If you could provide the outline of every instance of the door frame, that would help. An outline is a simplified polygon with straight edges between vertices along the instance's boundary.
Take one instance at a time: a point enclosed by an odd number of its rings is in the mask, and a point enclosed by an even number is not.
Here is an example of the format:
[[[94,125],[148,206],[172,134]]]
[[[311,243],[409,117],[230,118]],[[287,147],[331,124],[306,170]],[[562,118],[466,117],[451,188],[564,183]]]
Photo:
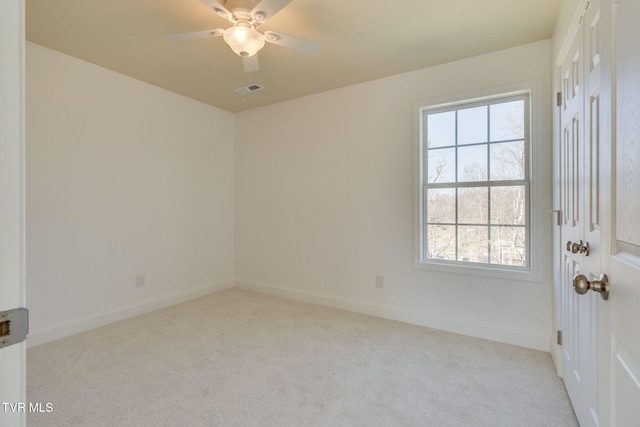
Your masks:
[[[1,0],[0,5],[0,181],[0,281],[0,310],[6,310],[25,306],[25,281],[24,228],[25,223],[24,194],[24,129],[25,33],[25,7],[24,0]],[[0,425],[24,426],[26,414],[26,346],[24,342],[0,350],[0,403]],[[8,404],[14,404],[13,408]]]

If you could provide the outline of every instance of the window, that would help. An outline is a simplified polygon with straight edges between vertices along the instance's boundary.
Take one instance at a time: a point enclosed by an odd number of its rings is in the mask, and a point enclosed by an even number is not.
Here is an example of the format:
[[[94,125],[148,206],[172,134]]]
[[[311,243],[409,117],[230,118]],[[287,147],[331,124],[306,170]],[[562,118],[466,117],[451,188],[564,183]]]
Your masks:
[[[419,128],[418,217],[417,256],[419,266],[462,266],[504,271],[530,271],[530,182],[529,149],[530,145],[529,94],[522,93],[444,105],[419,107]]]

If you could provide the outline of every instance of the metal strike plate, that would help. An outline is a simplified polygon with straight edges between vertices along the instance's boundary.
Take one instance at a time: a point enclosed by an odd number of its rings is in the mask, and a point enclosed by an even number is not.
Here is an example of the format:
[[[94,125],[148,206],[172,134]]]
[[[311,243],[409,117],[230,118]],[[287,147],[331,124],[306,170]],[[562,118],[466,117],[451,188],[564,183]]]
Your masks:
[[[22,342],[26,339],[28,332],[28,310],[25,308],[18,308],[0,312],[0,348],[8,347],[8,346]]]

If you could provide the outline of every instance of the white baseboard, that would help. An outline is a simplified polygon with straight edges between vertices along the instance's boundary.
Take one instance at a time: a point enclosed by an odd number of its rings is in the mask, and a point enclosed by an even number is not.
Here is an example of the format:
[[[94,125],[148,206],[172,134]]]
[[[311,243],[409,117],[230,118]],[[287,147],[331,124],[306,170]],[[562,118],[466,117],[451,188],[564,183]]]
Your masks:
[[[30,331],[27,340],[27,348],[46,343],[122,320],[170,306],[234,287],[234,281],[225,281],[217,284],[190,290],[167,296],[160,297],[145,301],[129,306],[123,307],[50,326],[43,328]]]
[[[550,352],[550,336],[537,334],[532,332],[483,323],[470,322],[466,320],[416,311],[369,302],[355,300],[312,292],[247,281],[236,280],[235,285],[239,288],[278,296],[301,301],[383,318],[460,334],[514,345],[532,349]]]
[[[27,348],[49,342],[139,315],[210,294],[235,287],[320,305],[383,318],[490,340],[548,352],[550,351],[550,337],[526,331],[480,323],[396,307],[312,292],[247,281],[229,281],[172,295],[157,298],[117,309],[30,331],[27,341]]]

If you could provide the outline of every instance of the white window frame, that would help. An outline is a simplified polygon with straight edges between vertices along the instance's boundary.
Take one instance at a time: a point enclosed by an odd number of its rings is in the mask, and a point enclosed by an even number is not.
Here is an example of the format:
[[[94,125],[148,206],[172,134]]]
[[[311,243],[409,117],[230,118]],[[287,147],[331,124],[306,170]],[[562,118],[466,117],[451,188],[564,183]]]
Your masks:
[[[538,263],[540,256],[537,236],[540,230],[539,218],[534,208],[539,203],[539,179],[536,172],[540,149],[539,145],[537,123],[538,109],[537,82],[527,82],[520,84],[418,102],[414,105],[414,267],[420,270],[427,270],[534,281],[540,281],[540,273]],[[528,175],[527,225],[527,266],[518,267],[489,264],[470,263],[461,261],[423,259],[425,212],[423,178],[424,167],[423,132],[423,122],[424,112],[455,108],[522,95],[528,96],[528,106],[525,110],[528,122],[525,146],[528,158],[525,168]]]

